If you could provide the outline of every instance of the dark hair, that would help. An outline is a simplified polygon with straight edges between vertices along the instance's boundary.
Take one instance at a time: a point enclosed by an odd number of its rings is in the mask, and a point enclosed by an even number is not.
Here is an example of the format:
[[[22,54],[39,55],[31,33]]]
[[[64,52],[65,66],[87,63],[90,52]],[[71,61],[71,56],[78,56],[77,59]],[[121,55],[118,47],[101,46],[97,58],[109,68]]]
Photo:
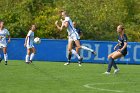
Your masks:
[[[64,10],[60,10],[59,13],[61,14],[63,11],[66,15],[68,13]]]
[[[63,10],[58,11],[61,13],[65,11]]]

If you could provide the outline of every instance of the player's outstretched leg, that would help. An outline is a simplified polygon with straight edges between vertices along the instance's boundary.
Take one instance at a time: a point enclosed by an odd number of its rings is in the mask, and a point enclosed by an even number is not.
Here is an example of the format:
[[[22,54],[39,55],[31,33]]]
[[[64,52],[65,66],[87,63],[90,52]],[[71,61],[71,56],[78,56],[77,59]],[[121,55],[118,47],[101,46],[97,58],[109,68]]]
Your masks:
[[[96,56],[96,52],[92,49],[85,46],[81,46],[81,48],[91,52]]]

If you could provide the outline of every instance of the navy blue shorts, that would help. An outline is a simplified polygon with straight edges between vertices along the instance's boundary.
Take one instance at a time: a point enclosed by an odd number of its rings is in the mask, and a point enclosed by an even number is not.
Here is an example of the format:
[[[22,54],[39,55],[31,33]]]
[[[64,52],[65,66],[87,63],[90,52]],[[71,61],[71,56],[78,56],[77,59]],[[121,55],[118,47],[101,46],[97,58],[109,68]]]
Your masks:
[[[120,52],[123,54],[121,55],[126,56],[127,52],[128,51],[124,50]]]

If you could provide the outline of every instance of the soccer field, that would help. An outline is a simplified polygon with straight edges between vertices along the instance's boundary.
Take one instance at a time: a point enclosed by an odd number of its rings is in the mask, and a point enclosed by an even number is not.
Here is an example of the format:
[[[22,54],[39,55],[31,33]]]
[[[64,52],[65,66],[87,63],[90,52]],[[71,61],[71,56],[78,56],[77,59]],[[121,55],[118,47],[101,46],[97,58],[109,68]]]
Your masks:
[[[139,65],[118,65],[120,69],[120,73],[119,73],[115,75],[113,74],[107,75],[101,74],[106,71],[107,64],[92,64],[86,63],[82,64],[82,67],[79,67],[77,63],[73,63],[68,66],[63,66],[64,62],[43,62],[39,61],[39,62],[36,61],[32,64],[25,64],[24,61],[9,61],[9,63],[6,67],[3,62],[1,63],[0,64],[0,93],[140,93],[140,69]]]

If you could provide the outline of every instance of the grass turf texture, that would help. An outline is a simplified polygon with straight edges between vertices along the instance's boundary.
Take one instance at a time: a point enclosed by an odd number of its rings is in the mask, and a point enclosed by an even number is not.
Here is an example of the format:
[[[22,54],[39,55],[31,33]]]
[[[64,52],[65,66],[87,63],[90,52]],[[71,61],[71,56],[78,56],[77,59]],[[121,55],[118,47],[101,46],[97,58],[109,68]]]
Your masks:
[[[140,69],[139,65],[118,65],[120,69],[120,73],[116,75],[112,74],[111,75],[107,75],[101,74],[106,71],[106,69],[107,65],[103,64],[88,64],[86,63],[82,64],[82,67],[79,67],[77,63],[72,63],[68,66],[64,66],[63,64],[65,63],[61,62],[43,62],[39,61],[39,62],[36,61],[32,64],[25,64],[24,61],[9,61],[8,65],[6,66],[5,67],[4,62],[0,63],[0,93],[140,93]],[[88,87],[84,86],[88,85]]]

